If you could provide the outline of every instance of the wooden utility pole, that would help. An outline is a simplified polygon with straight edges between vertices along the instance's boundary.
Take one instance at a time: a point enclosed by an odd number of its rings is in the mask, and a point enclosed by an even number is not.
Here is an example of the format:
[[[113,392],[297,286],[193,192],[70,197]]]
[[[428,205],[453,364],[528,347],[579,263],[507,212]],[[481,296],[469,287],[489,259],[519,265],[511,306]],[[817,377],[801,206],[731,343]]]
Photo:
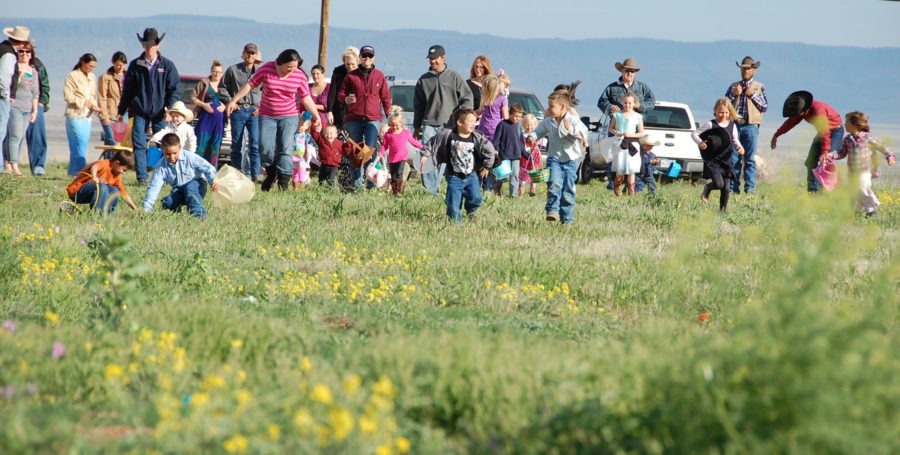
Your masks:
[[[318,61],[319,64],[327,68],[328,29],[329,17],[330,0],[322,0],[320,24],[319,50]]]

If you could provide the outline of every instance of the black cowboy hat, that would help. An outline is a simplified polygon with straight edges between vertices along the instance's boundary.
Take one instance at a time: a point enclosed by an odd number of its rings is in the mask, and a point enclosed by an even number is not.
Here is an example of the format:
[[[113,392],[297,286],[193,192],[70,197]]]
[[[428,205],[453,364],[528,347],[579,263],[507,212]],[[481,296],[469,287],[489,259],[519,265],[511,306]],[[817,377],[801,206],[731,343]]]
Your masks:
[[[156,45],[160,43],[164,38],[166,34],[164,33],[160,36],[155,28],[148,28],[143,31],[143,36],[137,34],[137,36],[142,45]]]
[[[791,93],[786,99],[783,106],[783,117],[790,117],[800,115],[811,107],[814,99],[812,93],[802,90]]]
[[[716,158],[726,151],[731,145],[731,138],[727,131],[723,128],[717,126],[704,131],[699,135],[702,141],[707,143],[707,148],[699,150],[704,161],[710,161]]]

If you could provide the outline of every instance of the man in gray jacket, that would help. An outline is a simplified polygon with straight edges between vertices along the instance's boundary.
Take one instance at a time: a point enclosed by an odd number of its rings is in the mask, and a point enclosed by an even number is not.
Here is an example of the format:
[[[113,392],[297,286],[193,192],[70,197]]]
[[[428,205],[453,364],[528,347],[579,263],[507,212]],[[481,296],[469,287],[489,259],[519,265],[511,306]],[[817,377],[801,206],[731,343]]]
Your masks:
[[[473,109],[473,96],[463,77],[458,73],[447,68],[444,48],[439,45],[430,46],[427,57],[430,65],[429,71],[420,76],[415,87],[414,102],[414,130],[413,135],[420,138],[421,142],[425,143],[435,136],[439,130],[451,120],[454,112],[464,109]],[[433,169],[427,168],[422,169],[422,180],[425,187],[433,194],[437,194],[438,187],[445,170],[445,164],[436,162],[432,157],[431,162]]]

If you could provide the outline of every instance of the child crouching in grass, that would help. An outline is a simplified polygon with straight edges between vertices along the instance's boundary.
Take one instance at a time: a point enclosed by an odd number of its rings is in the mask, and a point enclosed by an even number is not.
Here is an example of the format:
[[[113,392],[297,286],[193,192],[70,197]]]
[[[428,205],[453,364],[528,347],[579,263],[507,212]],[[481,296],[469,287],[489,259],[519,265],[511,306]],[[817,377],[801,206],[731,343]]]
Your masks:
[[[118,200],[120,196],[133,211],[138,209],[125,188],[121,175],[134,168],[135,164],[132,152],[119,149],[111,159],[102,159],[91,163],[82,170],[66,188],[69,198],[76,204],[88,204],[93,209],[101,213],[107,214],[116,211]]]
[[[860,193],[857,205],[859,210],[864,211],[866,216],[874,216],[880,203],[873,190],[872,181],[872,169],[874,165],[875,152],[881,153],[886,159],[889,166],[893,166],[896,158],[892,150],[884,145],[877,137],[871,135],[868,118],[866,114],[860,111],[853,111],[845,115],[845,127],[848,134],[843,140],[840,151],[831,153],[832,159],[841,159],[847,156],[851,177],[858,182]]]
[[[182,149],[180,138],[174,133],[169,133],[161,138],[160,144],[162,148],[163,157],[155,167],[148,189],[143,202],[143,211],[151,212],[163,185],[168,183],[172,188],[170,194],[162,199],[162,208],[177,212],[186,205],[191,215],[200,218],[206,218],[206,212],[203,203],[208,184],[213,191],[218,191],[218,184],[214,182],[216,175],[216,168],[202,157],[192,152]]]
[[[559,221],[564,224],[571,224],[574,220],[575,196],[575,182],[578,169],[579,159],[584,155],[584,145],[588,139],[588,132],[583,123],[570,111],[573,97],[569,90],[561,89],[553,92],[548,98],[548,114],[539,125],[535,132],[538,138],[546,137],[548,141],[547,150],[547,166],[550,170],[550,181],[548,185],[547,202],[545,208],[547,221]]]
[[[475,220],[475,212],[483,202],[479,179],[486,177],[494,162],[497,154],[492,145],[483,135],[475,131],[477,116],[472,109],[459,110],[456,116],[456,128],[452,129],[444,128],[423,147],[419,166],[421,170],[426,159],[434,156],[438,165],[446,164],[445,175],[447,179],[446,204],[448,217],[455,222],[462,221],[460,209],[463,204],[470,221]]]

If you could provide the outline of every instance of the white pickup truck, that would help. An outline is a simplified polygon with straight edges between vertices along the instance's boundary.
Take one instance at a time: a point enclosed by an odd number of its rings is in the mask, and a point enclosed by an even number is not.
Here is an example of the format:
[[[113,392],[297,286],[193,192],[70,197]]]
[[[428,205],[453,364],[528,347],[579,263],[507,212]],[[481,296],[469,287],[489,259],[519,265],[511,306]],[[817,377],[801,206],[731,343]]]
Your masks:
[[[654,147],[654,153],[660,158],[660,163],[656,166],[658,171],[665,174],[673,162],[677,162],[682,166],[681,175],[683,176],[702,172],[703,163],[698,149],[691,136],[697,127],[689,105],[664,101],[657,101],[653,110],[644,115],[644,132],[650,136],[651,141],[659,141],[661,145]],[[605,175],[609,165],[599,146],[600,140],[607,136],[606,127],[593,123],[591,127],[590,145],[587,159],[583,161],[579,175],[580,183],[586,183],[596,174]]]

